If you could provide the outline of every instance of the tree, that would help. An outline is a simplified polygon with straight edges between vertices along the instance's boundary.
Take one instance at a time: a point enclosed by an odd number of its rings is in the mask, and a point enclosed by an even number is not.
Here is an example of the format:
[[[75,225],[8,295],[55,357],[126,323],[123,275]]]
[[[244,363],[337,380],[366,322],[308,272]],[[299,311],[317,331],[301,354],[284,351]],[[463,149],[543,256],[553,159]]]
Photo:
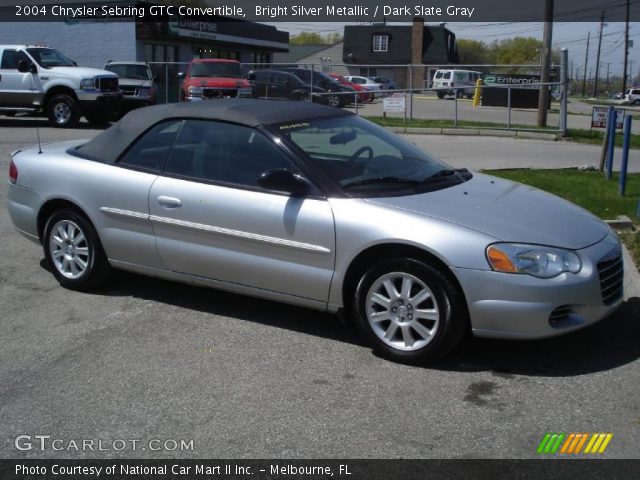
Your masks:
[[[457,42],[457,46],[460,64],[465,65],[470,65],[489,64],[494,63],[493,53],[485,42],[476,40],[466,39],[459,39]]]
[[[290,38],[290,45],[332,45],[342,41],[342,35],[337,32],[330,33],[324,36],[316,32],[302,32],[295,35]]]
[[[494,41],[491,46],[495,53],[496,64],[539,64],[543,47],[543,42],[531,37],[517,37],[498,41]]]

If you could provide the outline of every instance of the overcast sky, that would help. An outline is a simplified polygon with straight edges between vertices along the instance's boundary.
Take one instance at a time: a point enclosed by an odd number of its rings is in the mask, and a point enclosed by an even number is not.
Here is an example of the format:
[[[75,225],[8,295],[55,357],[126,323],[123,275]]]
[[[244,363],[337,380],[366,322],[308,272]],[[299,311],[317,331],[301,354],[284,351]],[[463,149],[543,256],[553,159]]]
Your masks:
[[[575,73],[580,68],[580,76],[583,75],[588,32],[592,32],[589,48],[588,68],[595,74],[595,69],[600,23],[555,22],[553,33],[553,48],[566,47],[569,51],[569,64]],[[487,42],[518,36],[530,36],[541,40],[543,35],[543,23],[498,23],[448,23],[447,27],[453,31],[457,37],[480,40]],[[611,74],[622,75],[624,36],[625,24],[621,22],[611,22],[604,25],[601,52],[601,78],[606,77],[607,63],[609,63]],[[284,22],[271,24],[282,30],[288,31],[293,34],[303,31],[315,31],[321,33],[342,32],[345,23],[305,23]],[[635,77],[640,71],[640,22],[631,22],[629,31],[630,39],[636,44],[629,49],[629,58]]]

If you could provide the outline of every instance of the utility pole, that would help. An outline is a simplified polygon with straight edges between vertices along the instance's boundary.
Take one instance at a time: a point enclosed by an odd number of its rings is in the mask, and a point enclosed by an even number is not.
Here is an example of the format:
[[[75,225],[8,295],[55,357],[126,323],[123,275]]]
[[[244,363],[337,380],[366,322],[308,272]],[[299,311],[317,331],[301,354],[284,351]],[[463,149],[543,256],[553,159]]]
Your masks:
[[[582,97],[586,96],[586,86],[587,72],[588,58],[590,39],[590,32],[588,32],[587,44],[585,58],[584,72],[582,90]]]
[[[630,4],[630,0],[626,0],[626,25],[625,29],[624,52],[624,66],[622,84],[622,90],[623,95],[626,89],[627,81],[627,67],[628,59],[629,37],[629,26]]]
[[[550,75],[550,67],[552,52],[552,41],[553,19],[554,0],[545,0],[544,21],[543,44],[543,50],[540,83],[548,83]],[[546,85],[540,87],[539,94],[538,116],[537,123],[537,127],[545,127],[547,123],[547,111],[549,103],[549,87]]]
[[[610,64],[611,63],[607,62],[607,69],[606,84],[606,88],[608,92],[610,89],[609,85],[610,81]]]
[[[598,86],[600,59],[601,47],[603,31],[605,14],[604,9],[601,15],[601,21],[600,28],[598,45],[597,54],[595,76],[595,80],[593,86],[592,96],[597,98]]]

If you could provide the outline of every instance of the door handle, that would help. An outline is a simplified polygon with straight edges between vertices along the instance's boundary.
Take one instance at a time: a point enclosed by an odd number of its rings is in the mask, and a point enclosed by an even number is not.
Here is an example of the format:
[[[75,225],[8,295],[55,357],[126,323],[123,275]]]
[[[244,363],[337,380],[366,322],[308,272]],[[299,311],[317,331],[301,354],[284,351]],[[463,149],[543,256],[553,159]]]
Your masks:
[[[177,198],[173,197],[165,196],[158,196],[157,199],[158,203],[165,208],[176,208],[181,206],[181,200]]]

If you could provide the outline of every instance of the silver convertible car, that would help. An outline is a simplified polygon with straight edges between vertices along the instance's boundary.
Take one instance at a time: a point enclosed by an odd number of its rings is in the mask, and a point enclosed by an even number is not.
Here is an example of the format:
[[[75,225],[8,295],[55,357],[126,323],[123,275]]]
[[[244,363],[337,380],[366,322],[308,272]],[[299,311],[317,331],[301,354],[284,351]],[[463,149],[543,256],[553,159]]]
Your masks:
[[[9,212],[17,230],[42,245],[53,274],[66,289],[87,290],[101,285],[111,267],[338,313],[343,311],[375,349],[396,361],[427,362],[445,355],[470,330],[475,336],[520,339],[550,337],[589,325],[608,315],[623,302],[623,269],[620,242],[612,230],[591,214],[563,200],[527,186],[448,166],[392,133],[349,112],[309,103],[230,99],[220,101],[156,106],[134,111],[90,141],[73,141],[24,149],[14,152],[10,166]]]

